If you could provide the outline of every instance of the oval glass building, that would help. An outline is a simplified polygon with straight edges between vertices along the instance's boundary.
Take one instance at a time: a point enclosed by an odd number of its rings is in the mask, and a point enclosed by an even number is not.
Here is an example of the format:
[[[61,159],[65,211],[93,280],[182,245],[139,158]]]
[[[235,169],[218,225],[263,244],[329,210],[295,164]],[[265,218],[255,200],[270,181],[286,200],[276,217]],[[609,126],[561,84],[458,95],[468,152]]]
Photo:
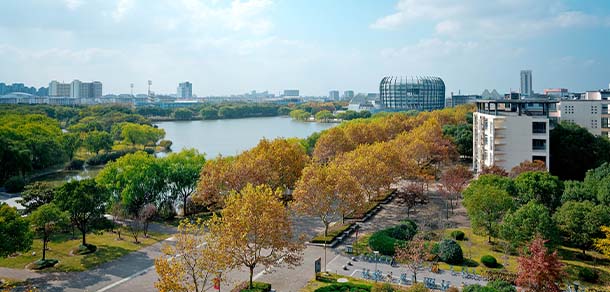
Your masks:
[[[429,111],[444,108],[445,102],[445,85],[442,79],[438,77],[422,77],[418,76],[414,77],[386,76],[380,81],[380,101],[385,108],[391,110],[412,110]]]

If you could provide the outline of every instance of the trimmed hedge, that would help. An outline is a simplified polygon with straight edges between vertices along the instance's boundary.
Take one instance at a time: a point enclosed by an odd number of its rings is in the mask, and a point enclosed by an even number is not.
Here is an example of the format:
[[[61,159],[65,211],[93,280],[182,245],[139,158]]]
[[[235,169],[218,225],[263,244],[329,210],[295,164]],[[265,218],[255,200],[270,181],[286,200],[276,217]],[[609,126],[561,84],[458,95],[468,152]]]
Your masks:
[[[249,281],[244,281],[232,289],[231,292],[269,292],[271,289],[271,284],[263,282],[259,282],[253,281],[252,286],[254,287],[251,289],[249,289]]]
[[[452,236],[450,237],[456,240],[460,241],[464,240],[465,236],[465,233],[459,230],[454,230],[456,231],[452,231],[450,235]]]
[[[348,282],[346,283],[337,283],[322,287],[319,288],[314,291],[316,292],[370,292],[371,290],[371,286],[362,284],[356,284]]]
[[[339,236],[353,225],[353,223],[351,224],[345,224],[337,226],[338,225],[330,226],[327,235],[325,238],[323,232],[315,236],[310,242],[313,243],[331,243],[335,238]]]
[[[460,246],[457,242],[453,240],[445,239],[440,242],[439,247],[439,258],[444,262],[449,264],[456,265],[462,264],[463,260],[463,252]]]
[[[483,255],[480,260],[482,264],[484,264],[486,267],[493,268],[497,267],[498,264],[496,258],[490,255]]]
[[[372,250],[378,251],[383,255],[393,256],[395,252],[395,246],[404,244],[407,241],[411,240],[417,232],[417,226],[414,222],[410,220],[405,220],[407,221],[402,221],[400,225],[381,230],[374,233],[369,239],[369,245]]]

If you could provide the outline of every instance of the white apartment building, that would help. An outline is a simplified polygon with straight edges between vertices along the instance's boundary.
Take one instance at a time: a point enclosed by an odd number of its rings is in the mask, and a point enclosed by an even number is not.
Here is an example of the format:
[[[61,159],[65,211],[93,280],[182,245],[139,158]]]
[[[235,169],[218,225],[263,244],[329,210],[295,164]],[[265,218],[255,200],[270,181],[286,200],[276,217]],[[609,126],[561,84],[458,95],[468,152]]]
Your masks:
[[[102,94],[102,83],[98,81],[88,82],[82,82],[79,80],[75,80],[70,83],[61,83],[54,80],[49,83],[49,97],[69,97],[83,99],[94,99],[101,98]]]
[[[610,103],[610,88],[597,91],[586,91],[581,100],[561,100],[559,108],[559,114],[562,121],[569,121],[587,129],[588,131],[597,136],[602,135],[610,138],[610,130],[609,121],[610,115],[608,111],[608,107]]]
[[[71,84],[67,83],[61,83],[55,80],[54,80],[49,83],[49,93],[48,91],[49,96],[54,97],[67,97],[71,95]]]
[[[177,97],[180,98],[191,98],[193,97],[192,90],[192,83],[191,83],[187,81],[186,82],[180,83],[179,84],[177,88]]]
[[[549,123],[549,106],[557,101],[531,99],[529,100],[484,100],[476,101],[477,110],[473,115],[473,167],[476,172],[480,172],[485,166],[489,167],[495,165],[509,171],[514,167],[527,160],[539,160],[544,162],[548,170],[549,164]]]

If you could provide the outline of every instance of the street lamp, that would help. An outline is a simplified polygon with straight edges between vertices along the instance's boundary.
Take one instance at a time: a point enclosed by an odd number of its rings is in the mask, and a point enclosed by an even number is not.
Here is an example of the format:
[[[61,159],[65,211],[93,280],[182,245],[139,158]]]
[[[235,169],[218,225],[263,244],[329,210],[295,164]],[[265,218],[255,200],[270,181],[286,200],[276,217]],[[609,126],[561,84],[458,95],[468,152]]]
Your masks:
[[[218,269],[218,291],[220,292],[220,288],[221,278],[223,271],[221,268],[219,271]]]
[[[377,267],[378,259],[379,251],[373,251],[373,252],[375,255],[375,269],[374,273],[375,277],[375,283],[376,283],[378,279],[377,278],[376,273],[377,275]]]

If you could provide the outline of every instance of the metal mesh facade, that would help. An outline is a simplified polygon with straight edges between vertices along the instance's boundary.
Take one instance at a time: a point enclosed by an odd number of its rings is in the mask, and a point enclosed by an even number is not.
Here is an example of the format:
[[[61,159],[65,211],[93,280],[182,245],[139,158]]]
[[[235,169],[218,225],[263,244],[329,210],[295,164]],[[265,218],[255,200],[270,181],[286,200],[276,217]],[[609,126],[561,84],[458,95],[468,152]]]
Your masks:
[[[382,79],[380,83],[380,99],[385,108],[390,109],[430,111],[444,108],[445,102],[445,85],[442,79],[437,77],[407,77],[387,76]]]

